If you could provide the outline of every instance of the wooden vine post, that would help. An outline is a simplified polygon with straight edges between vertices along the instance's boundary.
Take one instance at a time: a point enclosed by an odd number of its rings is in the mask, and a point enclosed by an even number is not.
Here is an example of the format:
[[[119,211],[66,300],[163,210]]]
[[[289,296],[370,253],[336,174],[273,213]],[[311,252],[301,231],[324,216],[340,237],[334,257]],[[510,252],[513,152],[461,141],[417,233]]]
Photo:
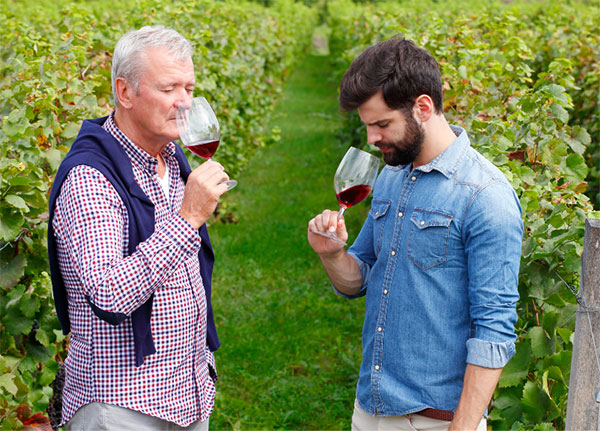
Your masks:
[[[600,392],[600,219],[587,219],[585,225],[585,235],[582,259],[581,284],[579,292],[579,302],[576,318],[566,418],[565,430],[599,430]]]

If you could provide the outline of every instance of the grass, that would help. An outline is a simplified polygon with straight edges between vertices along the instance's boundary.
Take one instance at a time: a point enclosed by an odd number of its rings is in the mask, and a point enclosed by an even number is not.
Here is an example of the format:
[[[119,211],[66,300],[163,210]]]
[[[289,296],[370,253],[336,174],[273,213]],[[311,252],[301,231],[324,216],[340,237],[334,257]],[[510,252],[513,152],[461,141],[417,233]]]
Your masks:
[[[236,209],[237,223],[223,224],[213,221],[210,229],[216,256],[214,279],[213,305],[222,346],[216,354],[219,379],[215,409],[210,424],[211,430],[296,429],[328,430],[349,429],[361,352],[360,337],[364,307],[364,300],[349,301],[334,294],[318,259],[306,241],[307,222],[325,208],[337,209],[333,186],[333,174],[347,147],[335,137],[343,122],[337,107],[337,82],[332,81],[328,57],[309,55],[290,78],[279,103],[273,125],[282,129],[281,142],[257,152],[244,172],[237,179],[240,185],[228,193],[227,199]],[[351,236],[357,234],[368,209],[363,204],[349,210],[346,218]]]

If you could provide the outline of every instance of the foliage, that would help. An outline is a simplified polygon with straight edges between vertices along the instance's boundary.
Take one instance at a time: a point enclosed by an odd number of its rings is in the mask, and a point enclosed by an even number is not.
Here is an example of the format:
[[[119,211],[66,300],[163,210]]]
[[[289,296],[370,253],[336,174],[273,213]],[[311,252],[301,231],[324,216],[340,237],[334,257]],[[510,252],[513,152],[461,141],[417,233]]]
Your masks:
[[[432,52],[440,63],[445,81],[445,109],[450,120],[467,128],[476,147],[504,171],[520,196],[526,228],[521,269],[517,352],[504,371],[492,405],[490,424],[501,429],[562,429],[564,425],[576,301],[566,285],[579,285],[584,218],[595,216],[592,203],[600,207],[600,8],[597,0],[556,5],[548,1],[526,3],[466,2],[378,2],[376,6],[343,0],[329,0],[327,4],[337,82],[352,59],[368,45],[401,32]],[[300,57],[316,22],[317,12],[290,0],[267,1],[268,9],[256,3],[193,1],[126,0],[117,4],[63,0],[28,2],[8,0],[1,11],[3,44],[0,53],[0,299],[0,428],[9,429],[26,419],[20,406],[32,407],[32,412],[44,411],[50,394],[49,385],[64,355],[66,343],[53,312],[46,258],[47,198],[55,170],[76,135],[82,120],[110,113],[110,54],[117,39],[127,30],[147,24],[162,24],[177,29],[194,43],[198,89],[215,107],[225,136],[218,157],[233,177],[237,177],[255,150],[277,139],[279,130],[265,128],[284,81]],[[305,346],[297,344],[284,351],[299,360],[275,374],[283,383],[265,393],[294,401],[290,373],[313,379],[319,372],[302,354]],[[258,267],[251,262],[241,268],[249,273],[246,288],[263,281],[264,262]],[[267,285],[271,290],[301,276],[290,265]],[[350,116],[345,132],[354,143],[364,141],[356,116]],[[274,254],[266,251],[277,239],[265,233],[260,246],[281,265],[286,250]],[[269,425],[301,426],[294,413],[285,412],[283,420],[278,416]],[[239,428],[239,419],[230,420],[216,411],[221,424]],[[277,303],[266,295],[267,311],[274,316]],[[343,366],[353,369],[356,358],[348,351]],[[307,317],[317,299],[310,297],[302,317]],[[310,286],[300,284],[290,295],[302,295]],[[263,368],[262,375],[246,370],[252,382],[270,371]],[[322,373],[337,382],[338,376],[332,369]],[[254,305],[250,304],[244,319],[253,319]],[[343,402],[345,395],[336,393],[332,402]],[[246,326],[239,337],[255,335]],[[344,335],[354,333],[356,328],[344,328]],[[295,211],[307,202],[296,200]],[[246,395],[230,402],[243,404]],[[298,194],[287,191],[286,200]],[[336,340],[339,350],[347,343]],[[305,3],[323,5],[323,0]],[[274,317],[274,327],[283,323]],[[241,296],[242,306],[250,300]],[[217,316],[226,325],[226,316]]]
[[[239,179],[244,186],[234,189],[232,197],[239,206],[239,224],[213,224],[211,234],[218,257],[215,263],[213,306],[222,344],[217,354],[219,377],[215,410],[211,416],[211,430],[341,430],[349,427],[361,354],[360,334],[364,312],[364,300],[349,301],[334,294],[317,256],[306,242],[307,221],[325,208],[338,208],[333,185],[333,175],[346,147],[335,139],[336,129],[342,125],[342,117],[337,111],[336,82],[331,82],[327,57],[308,56],[286,85],[273,122],[282,129],[282,138],[278,145],[261,149]],[[346,213],[346,221],[351,235],[356,236],[370,207],[362,202]]]
[[[276,0],[269,9],[253,3],[227,1],[216,4],[207,0],[161,2],[157,0],[124,1],[118,3],[55,1],[32,2],[5,1],[0,16],[3,23],[0,33],[3,42],[0,55],[0,270],[0,428],[12,429],[19,421],[17,406],[25,404],[37,413],[46,409],[51,391],[49,386],[64,355],[66,344],[55,316],[48,273],[46,241],[48,193],[57,167],[74,139],[83,120],[109,114],[111,108],[110,66],[112,50],[117,39],[128,30],[146,25],[163,25],[177,29],[194,44],[198,92],[211,101],[220,120],[224,137],[218,157],[233,177],[240,172],[255,149],[277,139],[278,131],[265,129],[284,80],[304,51],[317,16],[313,10],[289,0]]]
[[[504,370],[491,409],[490,424],[500,429],[541,426],[545,429],[563,429],[568,391],[576,299],[566,285],[578,286],[585,217],[598,217],[586,192],[588,178],[597,184],[599,146],[598,73],[600,54],[600,10],[596,5],[574,4],[557,6],[550,2],[465,4],[436,6],[433,1],[413,5],[381,2],[375,7],[357,5],[344,0],[328,3],[332,36],[331,47],[337,59],[337,73],[340,77],[353,58],[367,46],[397,34],[402,34],[430,51],[440,64],[444,81],[446,114],[449,120],[466,128],[476,148],[503,171],[516,190],[522,206],[525,229],[519,285],[520,290],[517,353]],[[345,133],[355,136],[360,129],[355,116],[351,116]]]

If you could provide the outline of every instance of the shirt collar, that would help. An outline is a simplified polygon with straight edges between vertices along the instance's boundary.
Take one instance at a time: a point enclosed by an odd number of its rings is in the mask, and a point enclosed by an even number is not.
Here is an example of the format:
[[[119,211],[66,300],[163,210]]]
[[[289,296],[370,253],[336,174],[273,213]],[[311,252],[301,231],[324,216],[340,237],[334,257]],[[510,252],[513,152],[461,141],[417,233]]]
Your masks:
[[[158,174],[158,160],[136,145],[120,130],[114,121],[114,116],[115,110],[108,117],[103,126],[103,128],[115,138],[124,148],[128,156],[132,161],[132,163],[154,175]],[[165,160],[175,155],[176,150],[174,142],[170,142],[163,150],[161,154]]]
[[[450,146],[429,163],[418,168],[417,169],[424,172],[431,172],[432,170],[436,170],[440,172],[448,178],[456,172],[458,165],[464,153],[470,145],[470,142],[467,134],[465,130],[459,126],[449,125],[457,137]]]

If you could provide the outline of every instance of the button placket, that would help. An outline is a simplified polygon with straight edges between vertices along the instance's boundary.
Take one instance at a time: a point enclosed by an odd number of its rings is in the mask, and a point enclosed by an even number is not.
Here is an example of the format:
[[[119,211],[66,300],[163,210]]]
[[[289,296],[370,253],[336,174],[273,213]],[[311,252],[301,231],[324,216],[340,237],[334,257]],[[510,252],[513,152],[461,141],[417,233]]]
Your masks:
[[[390,284],[391,280],[389,277],[393,272],[393,268],[397,263],[396,256],[399,251],[400,239],[403,228],[406,212],[406,204],[416,184],[417,176],[407,173],[399,195],[398,205],[395,209],[396,217],[391,237],[391,242],[386,242],[388,256],[382,288],[376,325],[374,328],[374,341],[372,362],[371,364],[375,386],[378,387],[380,379],[383,377],[383,344],[385,333],[384,329],[385,327],[388,307],[388,303],[391,299]],[[375,404],[383,406],[380,394],[378,389],[373,390],[373,400]],[[385,253],[384,248],[381,252]]]

